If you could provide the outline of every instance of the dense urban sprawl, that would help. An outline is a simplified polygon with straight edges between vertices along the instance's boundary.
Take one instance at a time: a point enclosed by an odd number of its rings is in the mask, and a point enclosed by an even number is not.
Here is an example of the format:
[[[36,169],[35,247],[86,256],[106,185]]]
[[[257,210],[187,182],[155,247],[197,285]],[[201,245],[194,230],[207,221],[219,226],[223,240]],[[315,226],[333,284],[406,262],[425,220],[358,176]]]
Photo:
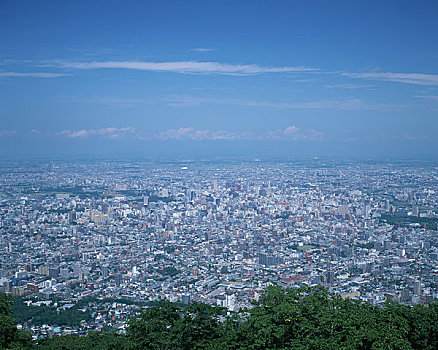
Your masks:
[[[270,285],[295,288],[303,284],[321,285],[343,296],[379,305],[389,298],[407,304],[429,303],[438,299],[438,166],[404,163],[384,164],[338,163],[315,160],[296,162],[262,162],[256,160],[244,163],[228,161],[166,162],[1,162],[0,168],[0,291],[21,298],[15,309],[20,319],[19,327],[32,330],[35,337],[55,334],[84,333],[90,330],[114,329],[123,333],[127,321],[142,307],[163,299],[184,304],[196,301],[225,307],[232,313],[258,299],[261,290]],[[55,315],[49,321],[38,310]]]

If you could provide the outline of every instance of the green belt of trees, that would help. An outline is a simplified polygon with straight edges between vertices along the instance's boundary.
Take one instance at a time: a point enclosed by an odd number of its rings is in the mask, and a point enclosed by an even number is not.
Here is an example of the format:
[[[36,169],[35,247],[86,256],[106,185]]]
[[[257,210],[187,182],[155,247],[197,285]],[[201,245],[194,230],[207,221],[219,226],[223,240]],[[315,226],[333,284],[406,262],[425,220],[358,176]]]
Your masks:
[[[338,295],[332,294],[322,287],[302,287],[298,289],[285,289],[278,287],[268,287],[262,294],[259,300],[250,309],[241,310],[234,315],[228,315],[226,309],[199,303],[193,303],[184,307],[165,301],[159,302],[155,306],[143,309],[140,314],[129,322],[126,335],[97,332],[91,332],[86,337],[72,336],[57,336],[31,344],[29,333],[15,329],[10,315],[11,299],[2,294],[0,301],[0,348],[11,349],[21,348],[34,349],[198,349],[404,349],[438,349],[438,302],[427,305],[418,304],[412,307],[388,301],[382,308],[350,299],[343,299]]]

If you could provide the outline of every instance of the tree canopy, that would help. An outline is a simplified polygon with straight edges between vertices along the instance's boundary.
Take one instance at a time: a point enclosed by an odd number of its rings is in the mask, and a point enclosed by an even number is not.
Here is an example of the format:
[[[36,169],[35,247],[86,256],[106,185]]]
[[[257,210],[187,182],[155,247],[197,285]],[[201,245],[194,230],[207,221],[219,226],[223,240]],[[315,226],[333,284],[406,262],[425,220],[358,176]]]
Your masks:
[[[408,306],[388,301],[380,307],[349,299],[343,299],[338,295],[330,293],[322,287],[303,287],[296,289],[285,289],[278,287],[269,287],[263,291],[258,301],[254,302],[252,307],[231,315],[223,308],[200,303],[192,303],[185,307],[166,301],[159,301],[154,307],[145,308],[135,317],[131,319],[124,335],[100,332],[91,332],[86,336],[57,336],[31,344],[29,334],[16,329],[10,316],[11,299],[2,294],[0,309],[1,330],[0,347],[8,349],[22,348],[75,350],[79,349],[157,349],[161,350],[174,349],[301,349],[438,349],[438,304]]]
[[[23,349],[31,347],[31,334],[25,331],[18,330],[12,319],[11,315],[12,311],[11,308],[13,300],[10,296],[0,293],[0,349]]]

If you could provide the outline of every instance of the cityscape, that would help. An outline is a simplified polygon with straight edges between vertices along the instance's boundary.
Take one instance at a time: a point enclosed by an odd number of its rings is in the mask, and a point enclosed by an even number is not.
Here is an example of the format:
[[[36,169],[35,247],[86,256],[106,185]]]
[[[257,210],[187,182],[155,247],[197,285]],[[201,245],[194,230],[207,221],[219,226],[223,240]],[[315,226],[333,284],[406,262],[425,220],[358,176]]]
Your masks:
[[[343,1],[312,0],[68,1],[0,0],[0,350],[438,350],[438,2],[429,0]]]
[[[231,314],[250,305],[269,284],[290,288],[320,285],[342,296],[381,306],[388,299],[409,305],[432,303],[438,299],[438,167],[406,161],[390,164],[378,162],[345,162],[339,164],[329,160],[312,159],[292,161],[261,161],[256,159],[246,162],[229,160],[168,162],[123,161],[67,162],[32,161],[21,163],[3,162],[1,166],[1,192],[0,207],[1,291],[23,298],[28,307],[46,305],[59,311],[79,307],[85,317],[72,324],[36,325],[24,322],[18,326],[32,330],[34,337],[58,334],[78,334],[111,328],[124,333],[127,320],[138,312],[139,308],[162,299],[186,305],[192,302],[200,302],[227,308]]]

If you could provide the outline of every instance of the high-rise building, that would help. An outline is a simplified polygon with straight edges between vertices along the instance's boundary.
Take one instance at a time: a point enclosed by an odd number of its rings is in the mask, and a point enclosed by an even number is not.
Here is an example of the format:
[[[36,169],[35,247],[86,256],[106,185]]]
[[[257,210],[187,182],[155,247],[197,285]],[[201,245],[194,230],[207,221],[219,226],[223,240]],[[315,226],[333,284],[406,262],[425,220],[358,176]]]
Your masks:
[[[190,193],[190,201],[193,201],[196,196],[196,192],[193,190],[191,190]]]
[[[403,289],[401,293],[400,300],[402,302],[406,302],[410,300],[411,298],[410,292],[408,288],[404,288],[406,289]]]
[[[365,208],[365,214],[364,212],[365,219],[369,219],[370,217],[371,210],[370,206],[366,205]]]
[[[49,277],[55,278],[59,276],[59,267],[50,267],[49,270]]]
[[[414,293],[415,295],[419,295],[421,292],[421,282],[420,280],[416,280],[413,285]]]
[[[266,266],[270,266],[284,263],[284,259],[280,257],[278,257],[261,253],[259,255],[259,263]]]
[[[225,296],[226,300],[225,298],[226,306],[224,306],[230,310],[230,311],[234,311],[236,306],[236,304],[235,306],[236,296],[229,290],[227,290]]]
[[[74,277],[78,277],[81,271],[81,266],[80,262],[77,262],[73,263],[73,275]]]
[[[68,279],[66,278],[70,277],[69,269],[67,268],[60,268],[60,276],[63,278]]]
[[[333,284],[335,280],[334,272],[332,271],[328,271],[327,276],[327,284],[332,285],[333,285]]]
[[[391,241],[387,240],[385,240],[384,243],[384,249],[391,249],[392,245]]]
[[[184,305],[186,305],[190,304],[191,300],[190,295],[185,295],[187,294],[183,295],[182,296],[181,303]]]
[[[412,210],[412,216],[418,216],[419,214],[419,210],[418,206],[414,206]]]
[[[122,274],[118,273],[114,275],[115,280],[115,284],[118,286],[120,286],[123,282],[123,278]]]
[[[108,277],[109,268],[108,265],[103,265],[101,268],[102,277],[104,278]]]

